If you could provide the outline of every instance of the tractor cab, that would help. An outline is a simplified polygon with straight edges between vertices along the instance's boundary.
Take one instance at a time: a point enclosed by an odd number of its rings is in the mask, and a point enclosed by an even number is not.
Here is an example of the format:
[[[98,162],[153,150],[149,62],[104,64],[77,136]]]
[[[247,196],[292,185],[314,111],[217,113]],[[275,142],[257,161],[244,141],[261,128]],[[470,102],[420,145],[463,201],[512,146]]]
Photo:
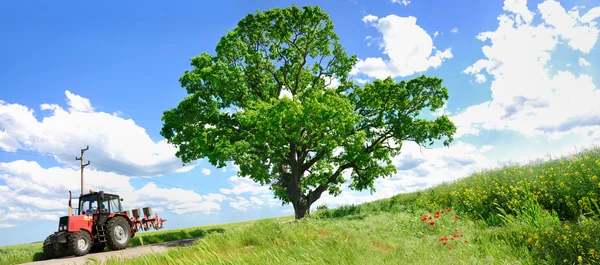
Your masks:
[[[89,214],[108,214],[119,213],[123,212],[121,203],[122,199],[120,199],[118,195],[104,193],[103,191],[93,192],[90,189],[90,193],[79,196],[78,215]]]

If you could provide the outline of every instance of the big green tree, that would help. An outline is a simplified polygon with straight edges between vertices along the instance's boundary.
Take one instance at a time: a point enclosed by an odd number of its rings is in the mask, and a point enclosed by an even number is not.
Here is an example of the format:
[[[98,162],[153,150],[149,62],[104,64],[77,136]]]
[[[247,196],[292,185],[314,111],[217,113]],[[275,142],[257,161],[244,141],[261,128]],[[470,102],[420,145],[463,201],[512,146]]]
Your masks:
[[[238,176],[250,178],[263,185],[270,185],[276,198],[293,205],[297,219],[303,218],[313,204],[325,191],[337,196],[341,191],[341,184],[351,179],[350,189],[374,191],[374,179],[392,175],[396,170],[391,158],[400,153],[402,142],[413,141],[423,146],[430,145],[443,138],[444,145],[448,146],[456,129],[452,122],[444,115],[431,120],[421,118],[420,112],[427,108],[433,111],[442,107],[449,94],[439,78],[420,76],[409,81],[377,80],[361,88],[349,80],[348,75],[357,60],[355,56],[348,56],[340,43],[329,16],[318,7],[291,7],[250,14],[242,19],[234,29],[221,38],[216,47],[216,55],[205,53],[191,59],[192,71],[186,71],[179,81],[189,95],[174,108],[164,112],[161,135],[178,148],[177,156],[185,163],[206,157],[216,167],[224,167],[228,161],[239,166]],[[339,86],[331,87],[331,80],[338,80]]]

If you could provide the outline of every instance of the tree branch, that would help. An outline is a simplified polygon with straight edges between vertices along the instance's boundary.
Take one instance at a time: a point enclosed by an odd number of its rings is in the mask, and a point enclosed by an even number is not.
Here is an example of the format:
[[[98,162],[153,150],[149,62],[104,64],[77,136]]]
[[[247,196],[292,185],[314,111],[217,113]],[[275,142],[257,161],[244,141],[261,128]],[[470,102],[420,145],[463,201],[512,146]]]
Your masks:
[[[348,163],[343,165],[339,167],[338,168],[335,173],[330,176],[325,183],[321,183],[314,191],[315,192],[311,191],[309,192],[309,196],[310,196],[312,201],[316,201],[327,188],[328,185],[336,180],[343,171],[354,166],[354,162],[350,162]]]

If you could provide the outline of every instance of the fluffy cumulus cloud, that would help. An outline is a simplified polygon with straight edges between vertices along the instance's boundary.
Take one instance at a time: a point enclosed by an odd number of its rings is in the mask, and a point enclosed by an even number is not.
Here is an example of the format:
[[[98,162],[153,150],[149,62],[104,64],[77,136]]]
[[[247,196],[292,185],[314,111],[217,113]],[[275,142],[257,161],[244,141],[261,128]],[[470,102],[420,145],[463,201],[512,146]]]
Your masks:
[[[267,206],[273,208],[281,205],[281,202],[273,197],[273,193],[268,186],[263,186],[254,181],[249,178],[244,177],[232,176],[226,181],[234,188],[230,189],[220,189],[221,193],[228,195],[235,196],[228,198],[230,207],[237,211],[245,212],[249,209],[254,208],[258,208],[262,206]],[[249,197],[243,197],[242,195],[251,196]]]
[[[58,217],[66,214],[68,198],[68,191],[72,192],[75,199],[80,194],[80,171],[72,168],[54,167],[45,168],[35,161],[16,160],[16,161],[0,163],[0,201],[0,213],[5,212],[9,214],[0,214],[0,228],[6,228],[15,226],[22,222],[32,220],[30,216],[35,215],[37,220],[57,220]],[[220,203],[227,198],[221,194],[212,194],[200,195],[193,191],[177,188],[159,188],[153,183],[149,183],[139,189],[135,189],[130,183],[130,177],[111,172],[106,172],[93,169],[86,169],[85,176],[85,189],[100,190],[118,194],[124,199],[124,208],[129,209],[150,206],[154,209],[165,209],[175,214],[196,213],[214,213],[220,210]]]
[[[600,16],[600,7],[591,8],[581,16],[579,6],[568,10],[555,0],[547,0],[537,5],[537,11],[528,10],[525,0],[506,0],[504,4],[505,13],[498,17],[498,26],[497,30],[480,33],[477,38],[485,43],[482,48],[484,56],[465,69],[464,73],[474,76],[477,82],[484,82],[487,78],[491,79],[490,89],[493,97],[485,102],[469,107],[464,111],[452,117],[458,128],[458,136],[473,134],[477,135],[483,130],[510,130],[518,132],[526,136],[543,135],[556,139],[574,133],[580,136],[587,142],[599,142],[600,120],[600,92],[591,76],[558,69],[552,65],[552,55],[560,45],[568,48],[583,55],[588,54],[597,43],[599,30],[594,20]],[[589,62],[579,59],[579,64],[585,67]],[[574,57],[571,63],[576,64],[579,57]],[[535,22],[537,16],[540,22]]]
[[[0,149],[10,152],[20,151],[33,151],[52,155],[62,163],[72,165],[75,157],[80,155],[79,149],[89,145],[89,149],[85,154],[87,160],[93,161],[93,167],[105,171],[116,171],[127,175],[146,176],[152,176],[175,172],[182,172],[191,170],[194,166],[183,167],[180,159],[175,156],[176,148],[164,140],[156,141],[152,140],[145,129],[136,124],[133,120],[121,118],[118,114],[111,114],[95,110],[89,100],[66,90],[66,109],[56,104],[41,104],[38,116],[32,108],[19,104],[0,101]],[[41,119],[36,118],[41,114]]]
[[[425,71],[430,68],[435,68],[440,66],[443,61],[452,57],[451,49],[439,50],[434,46],[432,37],[422,28],[417,24],[417,20],[414,16],[404,17],[393,15],[381,18],[373,15],[368,15],[362,18],[364,23],[377,29],[382,36],[380,47],[388,58],[374,57],[359,60],[350,74],[357,75],[362,74],[372,78],[402,77]]]

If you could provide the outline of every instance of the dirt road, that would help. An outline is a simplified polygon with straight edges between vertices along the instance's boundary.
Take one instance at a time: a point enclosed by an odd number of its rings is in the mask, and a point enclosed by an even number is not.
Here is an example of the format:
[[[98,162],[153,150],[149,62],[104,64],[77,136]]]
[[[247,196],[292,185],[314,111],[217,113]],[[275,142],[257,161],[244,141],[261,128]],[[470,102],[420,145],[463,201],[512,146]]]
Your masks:
[[[23,264],[50,265],[62,265],[85,264],[90,259],[97,259],[103,263],[106,259],[113,257],[130,258],[144,254],[151,253],[157,253],[166,251],[169,247],[190,245],[200,238],[193,238],[191,239],[184,239],[177,241],[164,242],[145,246],[132,247],[119,251],[107,251],[99,253],[88,254],[82,257],[69,256],[57,259],[37,261]]]

